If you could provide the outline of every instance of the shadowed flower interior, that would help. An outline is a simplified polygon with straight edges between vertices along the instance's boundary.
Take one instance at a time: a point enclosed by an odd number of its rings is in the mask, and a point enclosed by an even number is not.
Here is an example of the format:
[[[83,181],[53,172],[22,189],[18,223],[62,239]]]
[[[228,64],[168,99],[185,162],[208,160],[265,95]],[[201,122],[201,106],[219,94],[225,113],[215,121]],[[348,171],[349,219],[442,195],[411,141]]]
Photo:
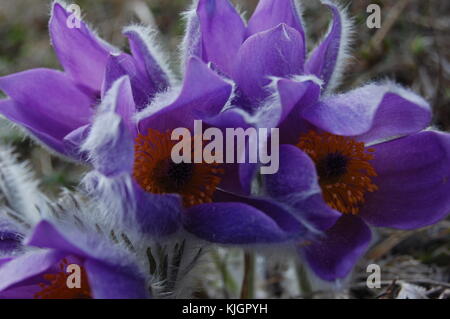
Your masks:
[[[12,251],[20,249],[21,245],[21,241],[22,239],[20,235],[14,232],[8,232],[0,231],[0,251]]]
[[[178,141],[171,141],[171,132],[162,133],[156,130],[149,129],[147,135],[140,134],[136,139],[135,148],[135,157],[133,173],[134,178],[145,191],[157,194],[165,194],[176,193],[182,196],[184,206],[189,207],[200,204],[212,202],[212,197],[221,180],[223,169],[219,168],[219,164],[195,163],[174,163],[171,157],[172,148]]]
[[[59,264],[60,271],[56,273],[50,273],[43,275],[44,279],[48,281],[48,283],[40,283],[39,285],[42,289],[41,291],[37,292],[34,296],[35,299],[88,299],[92,298],[91,291],[88,280],[87,275],[85,270],[81,266],[81,276],[80,280],[81,284],[81,288],[69,288],[67,285],[67,280],[70,275],[71,274],[66,272],[67,267],[69,264],[68,260],[65,257]]]
[[[358,142],[348,137],[334,135],[329,133],[318,133],[314,131],[310,131],[306,134],[301,136],[297,146],[309,155],[315,163],[324,198],[328,205],[344,214],[357,214],[361,205],[364,201],[364,196],[366,192],[375,192],[378,188],[372,181],[372,177],[377,175],[370,161],[374,159],[374,149],[369,148],[365,148],[363,142]]]

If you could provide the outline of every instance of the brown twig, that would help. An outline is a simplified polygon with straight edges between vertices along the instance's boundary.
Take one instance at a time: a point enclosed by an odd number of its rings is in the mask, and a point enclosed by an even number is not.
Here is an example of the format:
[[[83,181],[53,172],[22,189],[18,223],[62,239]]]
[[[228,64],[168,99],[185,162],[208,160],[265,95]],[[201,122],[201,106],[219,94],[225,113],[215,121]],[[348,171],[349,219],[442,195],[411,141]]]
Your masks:
[[[410,0],[400,0],[390,9],[389,13],[382,24],[382,26],[375,34],[371,40],[370,43],[371,48],[379,52],[381,47],[382,42],[391,29],[395,24],[397,20],[400,16],[402,12],[406,7]]]
[[[409,231],[402,231],[394,233],[373,248],[369,251],[366,257],[370,260],[378,260],[400,243],[407,238],[413,234],[415,232]]]
[[[255,258],[253,254],[245,251],[244,256],[244,277],[243,279],[240,298],[243,299],[251,299],[253,298],[254,290],[254,282]]]

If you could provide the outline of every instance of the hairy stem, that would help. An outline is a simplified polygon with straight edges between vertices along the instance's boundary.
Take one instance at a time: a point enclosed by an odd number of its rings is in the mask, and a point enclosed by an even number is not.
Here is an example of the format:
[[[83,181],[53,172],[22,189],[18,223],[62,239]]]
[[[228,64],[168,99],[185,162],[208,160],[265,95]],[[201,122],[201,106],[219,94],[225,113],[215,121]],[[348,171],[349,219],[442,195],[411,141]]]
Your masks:
[[[303,265],[298,265],[296,268],[298,282],[301,295],[305,298],[309,298],[312,294],[312,288],[309,280],[308,275]]]
[[[234,280],[228,269],[226,262],[226,256],[223,260],[222,258],[218,252],[219,251],[213,250],[211,254],[212,254],[212,258],[221,275],[223,283],[223,288],[224,298],[226,299],[230,298],[230,291],[232,296],[238,293],[238,286]]]
[[[255,257],[252,253],[246,252],[244,254],[244,274],[241,291],[241,295],[240,298],[243,299],[252,299],[254,296],[254,288],[255,266]]]

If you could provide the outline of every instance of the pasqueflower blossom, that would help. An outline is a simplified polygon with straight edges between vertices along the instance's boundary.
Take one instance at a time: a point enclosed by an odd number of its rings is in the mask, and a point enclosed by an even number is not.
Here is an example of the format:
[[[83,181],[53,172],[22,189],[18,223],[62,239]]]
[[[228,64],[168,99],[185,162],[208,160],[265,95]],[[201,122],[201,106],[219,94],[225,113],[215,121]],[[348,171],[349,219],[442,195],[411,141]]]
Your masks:
[[[149,298],[149,293],[145,286],[145,279],[135,265],[128,264],[130,259],[125,253],[103,241],[95,234],[82,233],[71,227],[56,226],[45,220],[36,225],[31,235],[24,243],[28,246],[33,246],[40,249],[30,250],[14,257],[0,259],[0,298],[67,299],[83,299],[94,298],[98,299],[133,298]],[[68,282],[79,283],[79,286],[69,287]],[[75,273],[75,268],[67,268],[71,265],[76,265],[79,272]],[[77,274],[79,278],[68,278],[72,274]]]
[[[158,54],[148,29],[138,26],[131,26],[124,29],[124,35],[128,37],[132,55],[124,53],[101,39],[82,21],[66,10],[64,2],[57,1],[53,2],[49,27],[51,42],[64,72],[42,68],[34,69],[6,76],[0,78],[0,89],[10,97],[0,101],[0,113],[13,122],[26,129],[31,135],[57,153],[80,160],[78,148],[88,129],[90,120],[100,99],[116,79],[125,74],[130,77],[134,99],[138,108],[144,107],[156,93],[165,89],[170,85],[170,74],[163,61]]]
[[[243,109],[249,113],[243,126],[250,124],[259,127],[274,127],[281,118],[295,122],[295,118],[290,115],[291,110],[284,108],[281,113],[266,101],[272,94],[270,87],[274,77],[290,79],[295,77],[305,83],[295,87],[289,86],[285,90],[294,90],[297,96],[314,94],[304,92],[307,86],[319,78],[323,81],[322,90],[330,90],[337,85],[339,78],[334,70],[340,70],[346,54],[349,23],[344,14],[332,2],[326,2],[333,15],[333,23],[330,28],[329,35],[306,59],[307,46],[300,8],[298,1],[288,0],[277,1],[271,0],[261,0],[247,24],[229,1],[201,0],[194,2],[194,8],[186,14],[187,20],[187,30],[183,45],[185,54],[197,56],[207,63],[220,74],[232,80],[234,84],[233,98],[222,118],[235,118]],[[233,178],[239,181],[239,185],[233,185],[233,191],[249,195],[256,165],[241,165],[237,170],[239,174]],[[281,136],[282,141],[286,139],[286,131]],[[221,125],[215,121],[212,125]]]
[[[316,223],[316,227],[326,232],[323,237],[299,248],[300,253],[319,277],[326,280],[333,280],[347,276],[353,266],[366,250],[371,240],[369,225],[402,229],[414,229],[435,223],[450,213],[450,164],[450,136],[445,133],[425,129],[430,125],[431,113],[429,104],[418,95],[393,83],[388,82],[369,84],[340,95],[333,92],[343,74],[345,58],[347,54],[350,25],[346,12],[331,1],[321,1],[331,10],[333,20],[323,41],[305,58],[305,35],[298,9],[294,1],[261,0],[246,27],[241,17],[228,1],[200,0],[195,10],[188,14],[190,29],[185,42],[189,52],[212,64],[214,69],[233,80],[236,85],[236,97],[227,111],[247,110],[253,114],[254,125],[265,127],[279,127],[282,145],[280,151],[280,170],[275,175],[264,175],[260,193],[277,200],[290,210],[300,215],[318,213],[317,209],[310,210],[308,198],[327,204],[331,211],[341,216],[331,228]],[[256,170],[248,166],[242,179],[252,180]],[[257,114],[262,110],[266,113],[261,116]]]
[[[401,229],[414,229],[433,224],[447,216],[450,210],[450,201],[448,195],[450,187],[447,181],[450,174],[448,162],[450,158],[450,135],[435,131],[423,131],[368,146],[360,140],[362,136],[337,135],[333,133],[323,132],[323,128],[316,128],[300,136],[297,145],[282,145],[280,152],[280,169],[278,173],[265,179],[265,190],[268,195],[293,205],[298,201],[296,197],[302,197],[306,180],[310,181],[308,192],[321,193],[325,202],[342,215],[334,226],[326,230],[322,240],[314,241],[309,245],[300,248],[300,252],[317,275],[326,280],[333,280],[347,276],[353,266],[365,252],[371,240],[371,232],[368,225]],[[298,166],[304,166],[299,171]]]
[[[330,280],[345,277],[368,247],[372,236],[368,225],[409,229],[431,225],[446,216],[450,210],[449,190],[449,134],[427,129],[431,119],[430,107],[425,100],[408,90],[389,82],[369,84],[340,95],[334,92],[343,74],[348,47],[350,22],[345,11],[330,1],[321,1],[330,9],[333,19],[327,34],[317,47],[307,56],[306,39],[299,8],[294,0],[261,0],[247,25],[228,0],[198,0],[193,11],[187,12],[187,27],[182,49],[184,79],[181,85],[175,83],[144,28],[130,27],[123,32],[129,39],[132,55],[123,53],[101,40],[80,20],[80,29],[67,26],[70,15],[58,1],[54,3],[49,27],[53,45],[65,72],[37,69],[0,78],[0,87],[10,98],[0,101],[0,112],[29,131],[49,147],[64,155],[88,161],[95,168],[85,177],[84,186],[106,206],[109,219],[123,218],[129,227],[137,227],[150,236],[170,235],[182,228],[206,241],[226,244],[297,243],[299,252],[321,279]],[[28,244],[51,249],[26,254],[0,262],[0,291],[14,294],[15,288],[27,288],[31,278],[34,296],[44,296],[60,278],[56,268],[75,261],[82,263],[89,287],[83,291],[83,296],[106,297],[115,290],[122,296],[141,291],[128,268],[108,267],[116,262],[89,247],[79,248],[72,237],[64,235],[44,221],[37,228]],[[211,163],[174,163],[171,158],[172,141],[170,135],[173,129],[181,127],[193,131],[194,120],[201,120],[213,128],[238,127],[279,128],[282,145],[280,151],[280,170],[275,175],[257,176],[257,165],[246,163],[238,165]],[[124,280],[119,289],[104,289],[111,281],[95,279],[112,274]],[[43,286],[35,285],[48,270],[52,274]],[[26,265],[33,265],[38,271],[32,275]]]
[[[261,0],[247,24],[243,20],[240,15],[229,1],[199,0],[195,8],[186,14],[188,28],[184,42],[185,50],[188,54],[197,56],[207,63],[211,63],[216,71],[235,81],[236,87],[234,105],[254,111],[259,107],[261,102],[270,94],[268,87],[271,81],[270,77],[287,77],[303,74],[315,74],[327,79],[331,78],[331,72],[335,65],[341,38],[346,27],[340,20],[340,13],[334,5],[328,4],[332,10],[336,22],[331,31],[337,38],[324,42],[310,58],[306,60],[306,41],[304,29],[302,23],[299,3],[291,0]]]
[[[72,16],[58,0],[53,4],[49,27],[52,44],[65,72],[43,69],[31,70],[0,78],[0,88],[10,97],[0,102],[0,112],[29,131],[42,142],[59,153],[94,164],[95,170],[86,177],[86,185],[107,201],[111,211],[120,210],[134,213],[141,228],[150,234],[169,234],[177,230],[181,223],[201,238],[223,243],[256,243],[285,241],[306,232],[300,217],[295,217],[281,208],[275,209],[276,203],[257,202],[254,206],[233,201],[229,197],[221,203],[210,203],[217,199],[219,184],[233,185],[233,174],[216,165],[173,165],[169,160],[171,143],[166,132],[178,127],[192,128],[194,119],[204,119],[213,125],[221,127],[240,127],[249,125],[242,114],[227,113],[223,116],[219,114],[232,98],[232,85],[197,59],[188,59],[183,86],[172,88],[172,77],[146,29],[136,26],[125,28],[124,33],[128,38],[132,55],[121,52],[101,39],[83,22]],[[332,216],[326,224],[332,224],[337,216]],[[111,213],[110,218],[118,217]]]
[[[153,236],[171,235],[182,225],[190,232],[205,240],[228,244],[251,244],[280,242],[307,237],[311,228],[303,223],[302,217],[293,215],[274,201],[261,199],[241,203],[239,197],[222,192],[218,186],[227,169],[227,165],[200,163],[174,163],[171,157],[171,151],[175,142],[171,140],[171,130],[181,127],[193,130],[194,120],[201,119],[223,120],[220,112],[231,96],[232,86],[197,58],[192,58],[188,61],[183,86],[157,97],[154,102],[133,118],[132,113],[135,108],[129,78],[125,76],[116,81],[103,100],[82,149],[89,157],[95,169],[85,177],[85,184],[94,196],[98,196],[101,201],[109,203],[111,215],[123,217],[129,225],[138,225],[143,232]],[[338,217],[332,214],[323,219],[330,227]]]

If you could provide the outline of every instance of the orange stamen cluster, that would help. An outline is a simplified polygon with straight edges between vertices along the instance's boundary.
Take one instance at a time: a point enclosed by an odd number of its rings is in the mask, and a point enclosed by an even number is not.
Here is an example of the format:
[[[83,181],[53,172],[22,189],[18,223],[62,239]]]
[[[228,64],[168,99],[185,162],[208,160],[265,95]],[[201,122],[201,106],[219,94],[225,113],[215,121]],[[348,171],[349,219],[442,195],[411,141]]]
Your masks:
[[[63,259],[59,264],[60,272],[46,274],[42,277],[50,283],[40,283],[39,285],[42,289],[41,291],[37,292],[34,296],[35,299],[91,299],[91,291],[88,280],[87,275],[85,270],[81,266],[81,288],[69,288],[67,285],[67,280],[70,274],[71,273],[66,273],[67,266],[69,265],[67,259]]]
[[[215,191],[221,180],[220,175],[224,173],[217,163],[183,163],[175,164],[171,158],[171,152],[173,147],[178,141],[171,141],[171,132],[162,133],[156,130],[149,129],[147,135],[139,134],[135,142],[135,156],[133,176],[137,182],[145,191],[157,194],[161,194],[176,193],[182,196],[184,206],[189,207],[204,203],[212,202],[212,198]],[[193,151],[190,158],[194,159]]]
[[[358,214],[361,204],[364,204],[364,196],[366,192],[374,192],[379,188],[372,181],[371,177],[377,176],[376,171],[370,163],[374,158],[374,149],[364,147],[364,143],[356,141],[348,137],[334,135],[329,133],[319,133],[311,131],[301,137],[297,145],[301,149],[309,155],[315,163],[319,177],[319,181],[325,201],[333,208],[345,214]]]

